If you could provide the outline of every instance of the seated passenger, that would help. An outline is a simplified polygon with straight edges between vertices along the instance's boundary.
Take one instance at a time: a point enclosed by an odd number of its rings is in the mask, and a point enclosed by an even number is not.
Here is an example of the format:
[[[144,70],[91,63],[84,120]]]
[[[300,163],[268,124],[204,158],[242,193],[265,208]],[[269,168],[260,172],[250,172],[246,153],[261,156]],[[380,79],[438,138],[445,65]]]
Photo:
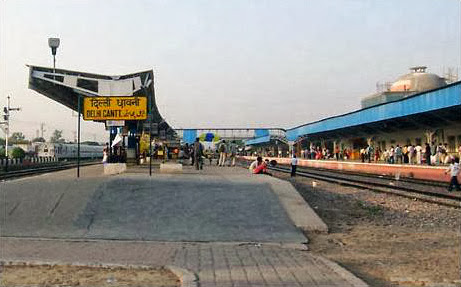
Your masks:
[[[256,167],[262,162],[262,158],[261,157],[257,157],[257,159],[250,164],[249,168],[250,172],[253,172]]]
[[[263,159],[259,157],[258,159],[261,159],[258,163],[257,167],[253,170],[253,174],[262,174],[271,175],[271,174],[267,172],[268,160],[264,161],[261,160]]]

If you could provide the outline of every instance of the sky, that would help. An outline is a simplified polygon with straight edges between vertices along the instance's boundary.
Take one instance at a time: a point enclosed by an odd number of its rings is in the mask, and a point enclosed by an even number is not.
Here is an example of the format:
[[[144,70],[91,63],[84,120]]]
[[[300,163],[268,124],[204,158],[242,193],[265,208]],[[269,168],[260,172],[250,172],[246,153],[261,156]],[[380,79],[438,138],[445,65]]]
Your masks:
[[[156,101],[161,114],[174,128],[215,127],[277,127],[288,128],[360,108],[360,99],[375,92],[377,82],[391,81],[408,72],[409,66],[426,65],[430,71],[441,75],[449,67],[458,68],[461,74],[460,0],[244,0],[221,1],[215,0],[148,0],[0,0],[0,105],[4,104],[8,95],[12,97],[12,106],[19,106],[23,109],[11,116],[11,131],[22,131],[29,138],[34,138],[41,122],[45,124],[45,138],[49,139],[54,129],[64,130],[64,138],[71,140],[77,126],[77,116],[67,108],[27,88],[28,72],[26,64],[52,66],[51,52],[47,43],[48,37],[59,37],[62,41],[57,53],[57,68],[111,75],[118,75],[153,69],[155,77]],[[108,137],[101,123],[83,122],[82,139],[103,141]]]

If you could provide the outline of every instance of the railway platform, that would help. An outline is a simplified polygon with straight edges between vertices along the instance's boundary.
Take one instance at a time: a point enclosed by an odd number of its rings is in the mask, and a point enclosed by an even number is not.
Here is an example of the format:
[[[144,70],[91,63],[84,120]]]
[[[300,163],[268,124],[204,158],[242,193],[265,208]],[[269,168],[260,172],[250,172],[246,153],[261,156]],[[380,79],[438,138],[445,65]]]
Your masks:
[[[443,173],[448,167],[440,166],[414,165],[406,164],[395,164],[373,163],[367,163],[347,161],[325,160],[310,160],[298,158],[298,166],[303,167],[307,167],[353,172],[369,174],[388,176],[396,178],[411,178],[421,180],[441,182],[446,183],[450,181],[450,176]],[[276,160],[279,164],[290,165],[291,163],[291,158],[265,157],[263,159]],[[256,157],[250,156],[243,156],[240,158],[251,161],[256,159]]]
[[[125,174],[105,176],[101,165],[82,167],[80,179],[75,178],[75,169],[66,170],[8,181],[0,182],[0,204],[5,212],[0,213],[1,231],[1,261],[81,263],[87,264],[121,264],[159,266],[171,265],[189,270],[196,279],[190,286],[367,286],[364,282],[333,262],[307,251],[306,244],[310,232],[325,232],[328,228],[288,182],[266,176],[256,176],[241,168],[219,168],[207,165],[199,172],[186,165],[182,174],[160,174],[158,168],[150,178],[145,166],[129,168]]]

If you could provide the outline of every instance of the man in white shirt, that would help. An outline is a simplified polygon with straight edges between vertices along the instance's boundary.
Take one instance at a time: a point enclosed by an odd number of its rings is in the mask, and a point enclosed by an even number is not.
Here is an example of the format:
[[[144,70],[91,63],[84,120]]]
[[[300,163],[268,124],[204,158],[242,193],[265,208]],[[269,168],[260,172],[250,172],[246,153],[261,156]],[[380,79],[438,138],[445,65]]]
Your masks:
[[[298,158],[297,160],[296,155],[293,154],[291,161],[291,177],[297,176],[296,175],[296,170],[298,162]]]
[[[254,169],[258,166],[258,162],[259,156],[258,159],[252,162],[249,167],[249,171],[252,173]],[[262,159],[261,160],[262,162]]]
[[[416,164],[421,164],[422,158],[422,149],[421,145],[418,144],[415,148],[416,152]]]
[[[448,168],[445,172],[445,174],[450,173],[451,177],[450,184],[448,188],[449,193],[453,188],[453,186],[455,187],[457,191],[461,191],[461,189],[457,179],[457,177],[460,171],[459,162],[459,158],[455,158]]]

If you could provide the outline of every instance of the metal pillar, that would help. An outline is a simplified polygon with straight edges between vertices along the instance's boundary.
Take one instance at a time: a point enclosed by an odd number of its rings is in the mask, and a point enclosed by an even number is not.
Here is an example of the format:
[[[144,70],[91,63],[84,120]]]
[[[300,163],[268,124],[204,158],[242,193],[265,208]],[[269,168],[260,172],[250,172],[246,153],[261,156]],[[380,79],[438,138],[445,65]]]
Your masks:
[[[78,98],[78,128],[77,147],[77,178],[81,177],[80,176],[80,142],[81,130],[80,126],[81,110],[81,95],[79,95]]]
[[[53,78],[54,82],[56,80],[55,76],[56,70],[55,72],[56,63],[55,54],[53,54]]]
[[[7,117],[5,131],[6,136],[5,141],[5,155],[6,159],[5,170],[6,173],[8,170],[8,165],[9,161],[8,152],[8,147],[9,129],[9,122],[10,112],[9,114],[10,108],[10,96],[8,96],[7,99]]]

